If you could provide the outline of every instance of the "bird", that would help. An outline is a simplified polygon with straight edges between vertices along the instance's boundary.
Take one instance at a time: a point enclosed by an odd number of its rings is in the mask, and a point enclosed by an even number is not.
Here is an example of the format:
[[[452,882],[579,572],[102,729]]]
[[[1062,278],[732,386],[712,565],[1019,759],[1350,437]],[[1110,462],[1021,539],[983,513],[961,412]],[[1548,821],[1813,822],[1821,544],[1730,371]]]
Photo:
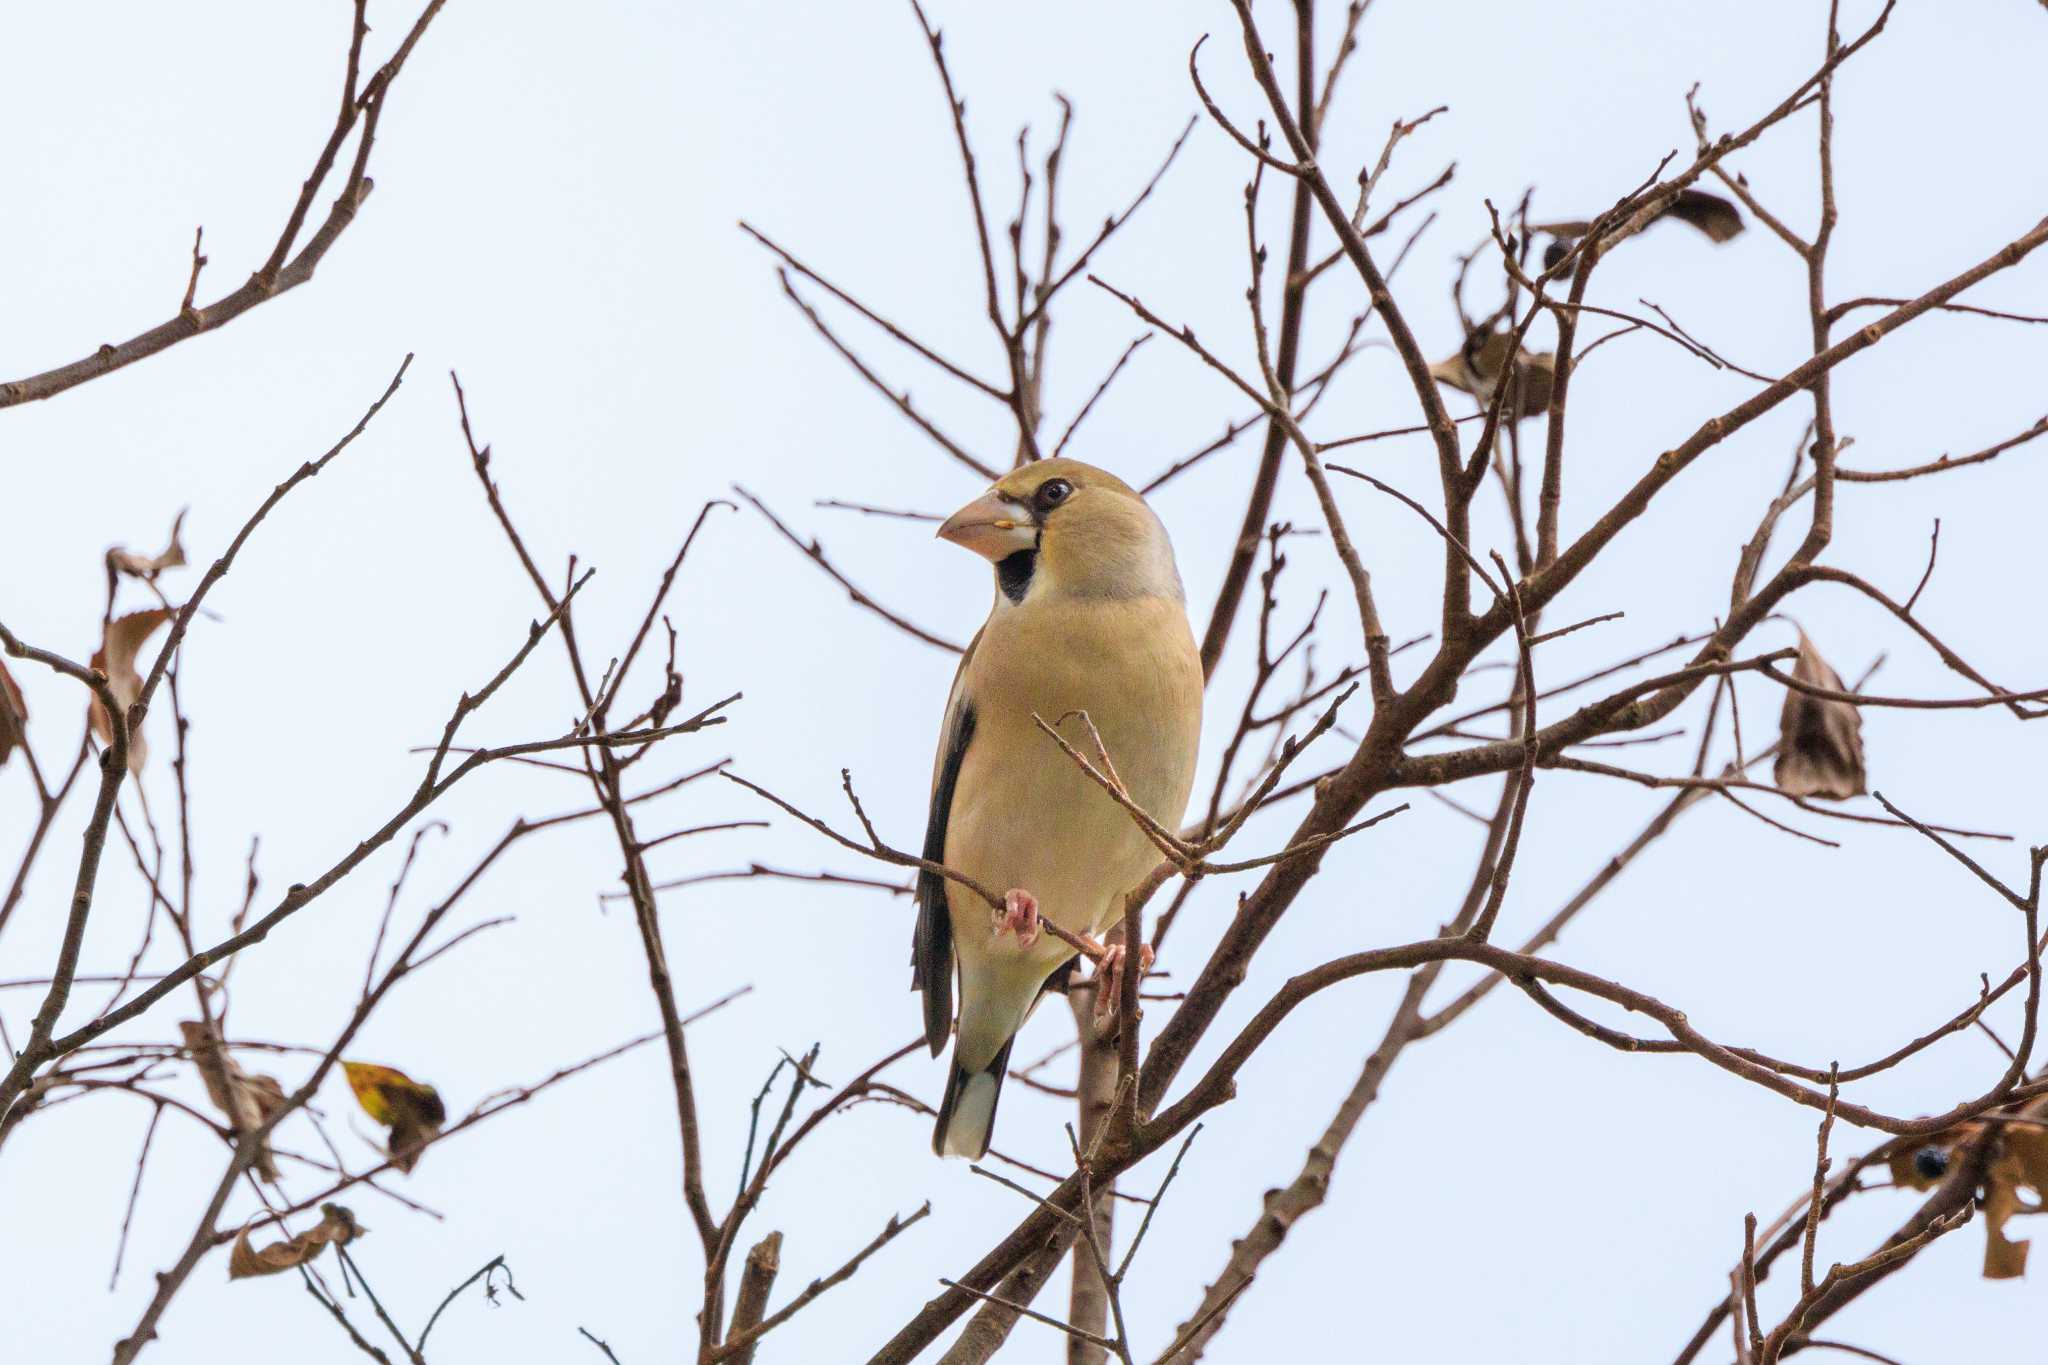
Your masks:
[[[1129,813],[1037,727],[1040,718],[1091,757],[1097,735],[1127,795],[1166,829],[1178,829],[1192,787],[1199,745],[1204,675],[1187,618],[1183,589],[1167,531],[1139,493],[1107,471],[1073,459],[1052,458],[1023,465],[945,520],[936,535],[991,562],[996,589],[990,615],[965,651],[948,696],[934,768],[923,858],[1005,893],[998,912],[974,891],[926,867],[917,876],[912,989],[922,992],[926,1042],[936,1058],[954,1031],[954,988],[958,986],[957,1035],[932,1141],[935,1154],[980,1159],[987,1151],[1013,1040],[1052,977],[1076,956],[1077,949],[1042,929],[1041,918],[1080,938],[1098,935],[1121,919],[1124,897],[1163,857]],[[1118,945],[1097,958],[1098,1002],[1112,999],[1120,971],[1143,969]]]
[[[1458,353],[1430,366],[1429,372],[1440,384],[1472,395],[1489,408],[1498,390],[1513,334],[1504,330],[1481,330],[1470,334]],[[1555,393],[1555,355],[1518,350],[1515,361],[1518,382],[1512,409],[1523,419],[1546,414]]]
[[[1746,224],[1735,204],[1721,196],[1693,188],[1682,189],[1658,214],[1640,226],[1645,227],[1665,219],[1682,222],[1694,228],[1716,244],[1723,244],[1744,232]],[[1546,270],[1555,267],[1593,224],[1589,219],[1530,224],[1531,231],[1549,234],[1553,238],[1543,257]]]

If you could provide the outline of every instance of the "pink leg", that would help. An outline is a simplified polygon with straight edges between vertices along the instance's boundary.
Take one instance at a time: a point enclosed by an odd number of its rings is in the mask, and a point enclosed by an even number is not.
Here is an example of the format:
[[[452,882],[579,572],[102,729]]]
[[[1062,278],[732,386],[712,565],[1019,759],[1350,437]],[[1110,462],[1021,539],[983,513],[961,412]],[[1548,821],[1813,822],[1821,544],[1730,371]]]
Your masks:
[[[1099,1023],[1113,1016],[1121,998],[1122,978],[1127,962],[1127,951],[1119,941],[1107,946],[1099,962],[1094,979],[1096,986],[1095,1017]],[[1154,963],[1154,953],[1149,945],[1140,944],[1137,970],[1141,979]]]
[[[999,937],[1005,932],[1015,932],[1019,949],[1027,949],[1034,945],[1040,934],[1038,903],[1032,894],[1022,889],[1011,889],[1006,893],[1004,910],[995,916],[993,935]]]

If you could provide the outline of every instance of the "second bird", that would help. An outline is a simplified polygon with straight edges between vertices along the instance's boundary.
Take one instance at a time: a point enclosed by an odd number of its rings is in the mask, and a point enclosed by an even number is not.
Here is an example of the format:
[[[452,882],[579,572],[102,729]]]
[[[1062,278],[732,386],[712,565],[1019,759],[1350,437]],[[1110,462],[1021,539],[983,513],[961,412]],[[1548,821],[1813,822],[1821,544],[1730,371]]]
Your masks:
[[[944,523],[937,534],[992,561],[997,591],[990,616],[965,653],[947,703],[934,773],[924,856],[1005,894],[1005,909],[994,912],[976,893],[934,873],[919,874],[912,988],[923,991],[926,1039],[937,1056],[951,1030],[957,972],[959,1009],[952,1068],[934,1133],[934,1152],[978,1158],[986,1153],[1013,1040],[1053,973],[1075,956],[1075,948],[1040,930],[1040,916],[1078,936],[1097,936],[1121,920],[1123,897],[1162,857],[1131,817],[1036,726],[1040,716],[1085,755],[1094,752],[1085,711],[1130,797],[1167,829],[1178,829],[1191,790],[1199,740],[1203,679],[1170,542],[1159,519],[1134,490],[1101,468],[1054,458],[1017,469]]]

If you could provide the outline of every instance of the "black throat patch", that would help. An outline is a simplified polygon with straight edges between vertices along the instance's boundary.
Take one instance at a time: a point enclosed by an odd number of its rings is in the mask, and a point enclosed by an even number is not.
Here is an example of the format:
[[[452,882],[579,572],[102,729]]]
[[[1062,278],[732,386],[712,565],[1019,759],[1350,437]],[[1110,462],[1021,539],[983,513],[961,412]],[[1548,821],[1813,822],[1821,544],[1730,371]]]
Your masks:
[[[1029,588],[1035,571],[1037,550],[1019,550],[997,562],[996,569],[1000,589],[1013,604],[1021,602]]]

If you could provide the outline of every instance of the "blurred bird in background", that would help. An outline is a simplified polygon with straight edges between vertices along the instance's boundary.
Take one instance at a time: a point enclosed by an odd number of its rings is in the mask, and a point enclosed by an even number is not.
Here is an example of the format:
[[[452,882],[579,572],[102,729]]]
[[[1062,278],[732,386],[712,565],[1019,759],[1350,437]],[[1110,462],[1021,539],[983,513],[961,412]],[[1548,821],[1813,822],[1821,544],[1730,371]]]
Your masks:
[[[1664,210],[1640,226],[1646,227],[1665,220],[1681,222],[1697,230],[1715,244],[1724,244],[1742,233],[1746,226],[1738,208],[1724,197],[1694,188],[1680,190]],[[1543,255],[1545,269],[1553,268],[1592,226],[1590,219],[1530,224],[1531,231],[1549,234],[1553,239]]]
[[[1479,323],[1467,322],[1467,338],[1458,352],[1430,366],[1430,374],[1442,385],[1475,396],[1483,409],[1492,403],[1505,375],[1511,368],[1517,382],[1505,407],[1510,418],[1527,419],[1548,414],[1554,395],[1556,363],[1554,353],[1517,350],[1510,365],[1512,296],[1499,310]],[[1689,187],[1680,191],[1662,211],[1636,226],[1635,232],[1666,219],[1687,224],[1716,244],[1726,243],[1746,230],[1741,213],[1729,199]],[[1550,237],[1542,258],[1545,270],[1555,269],[1593,226],[1593,220],[1580,219],[1528,224],[1528,232]],[[1603,249],[1610,249],[1624,239],[1612,231],[1603,236]]]
[[[923,992],[926,1039],[936,1057],[953,1025],[956,969],[959,995],[957,1039],[934,1134],[935,1153],[980,1158],[987,1150],[1012,1043],[1052,974],[1075,957],[1076,949],[1041,930],[1040,917],[1079,937],[1097,936],[1121,918],[1123,897],[1162,857],[1133,819],[1033,723],[1040,716],[1087,754],[1091,721],[1129,795],[1166,828],[1178,828],[1191,790],[1199,740],[1203,678],[1171,546],[1163,524],[1134,490],[1102,469],[1069,459],[1049,459],[1016,470],[947,520],[937,534],[993,563],[997,590],[991,614],[965,653],[948,698],[934,774],[924,856],[992,888],[1007,888],[1005,909],[994,913],[975,893],[932,872],[919,875],[912,987]],[[1113,998],[1119,971],[1143,969],[1121,946],[1112,946],[1098,967],[1098,1000]]]

